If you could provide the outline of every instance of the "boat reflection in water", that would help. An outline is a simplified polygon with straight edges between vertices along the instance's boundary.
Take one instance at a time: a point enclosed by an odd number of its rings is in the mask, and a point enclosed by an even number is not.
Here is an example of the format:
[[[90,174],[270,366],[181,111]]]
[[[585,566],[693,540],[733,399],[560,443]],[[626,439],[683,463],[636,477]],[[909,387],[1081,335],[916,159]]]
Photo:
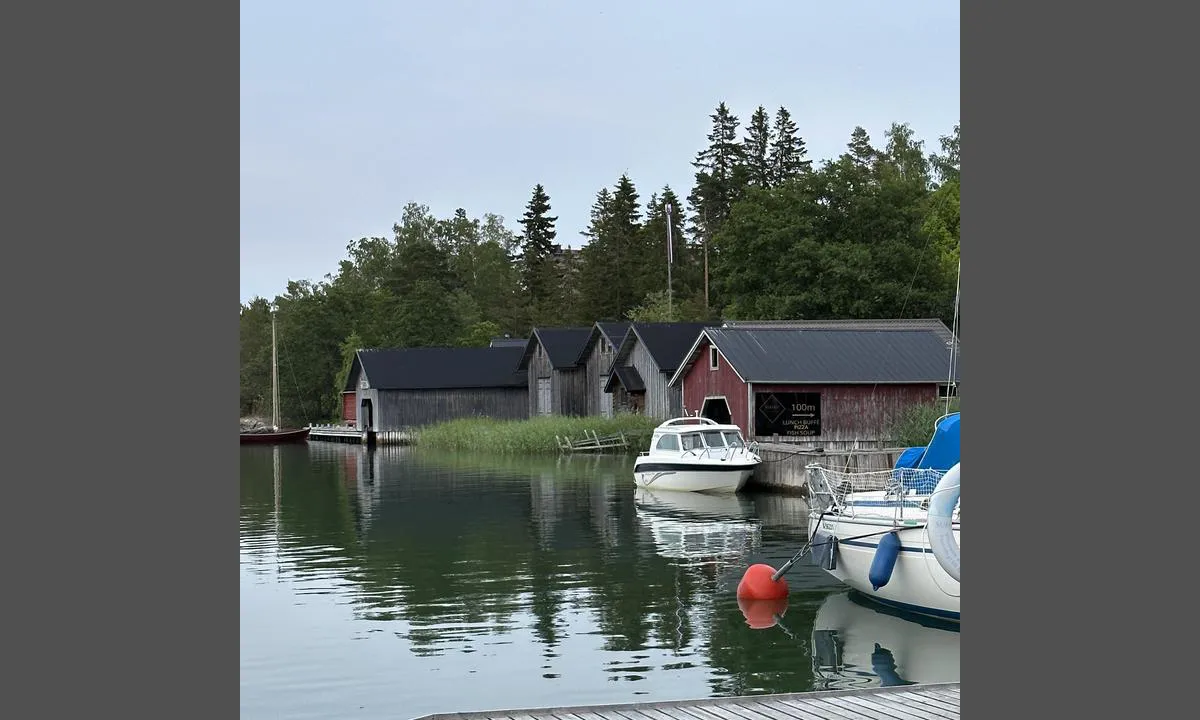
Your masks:
[[[866,686],[892,686],[922,683],[956,682],[960,680],[960,635],[957,623],[904,613],[872,603],[853,590],[829,595],[817,611],[812,631],[812,656],[813,670],[819,689],[841,689]]]
[[[652,537],[657,553],[663,557],[684,561],[688,565],[711,564],[719,565],[742,558],[758,547],[761,539],[761,524],[755,513],[754,505],[750,500],[731,494],[718,495],[675,491],[655,491],[639,488],[634,492],[638,521]]]

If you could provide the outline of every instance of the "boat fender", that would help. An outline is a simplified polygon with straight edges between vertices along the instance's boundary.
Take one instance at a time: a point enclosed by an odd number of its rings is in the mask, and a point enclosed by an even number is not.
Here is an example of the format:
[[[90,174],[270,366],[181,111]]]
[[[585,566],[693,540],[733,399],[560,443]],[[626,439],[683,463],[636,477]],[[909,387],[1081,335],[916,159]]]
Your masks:
[[[956,462],[939,481],[935,488],[929,504],[927,525],[929,540],[934,556],[945,572],[956,581],[960,581],[960,548],[954,537],[952,524],[953,514],[960,497],[960,464]]]
[[[876,591],[888,583],[898,558],[901,545],[898,535],[894,532],[889,532],[882,537],[875,553],[869,573],[869,580]]]

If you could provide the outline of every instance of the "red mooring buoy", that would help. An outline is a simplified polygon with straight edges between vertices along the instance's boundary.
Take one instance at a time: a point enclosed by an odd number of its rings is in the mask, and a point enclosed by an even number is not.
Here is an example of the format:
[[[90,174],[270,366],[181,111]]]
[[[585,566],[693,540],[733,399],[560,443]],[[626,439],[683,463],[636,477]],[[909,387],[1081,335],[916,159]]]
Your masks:
[[[778,580],[771,580],[776,571],[773,567],[762,563],[752,565],[748,568],[738,586],[736,592],[738,598],[750,600],[774,600],[788,597],[788,584],[782,577]]]
[[[765,600],[738,598],[737,603],[746,620],[747,625],[753,629],[768,629],[775,626],[786,612],[788,605],[787,597]]]

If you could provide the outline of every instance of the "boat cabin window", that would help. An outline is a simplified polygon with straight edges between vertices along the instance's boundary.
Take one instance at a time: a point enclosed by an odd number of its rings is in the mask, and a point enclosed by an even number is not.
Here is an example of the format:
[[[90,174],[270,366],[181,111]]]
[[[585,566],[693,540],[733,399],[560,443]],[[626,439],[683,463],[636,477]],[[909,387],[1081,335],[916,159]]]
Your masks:
[[[732,448],[739,448],[745,446],[739,433],[735,431],[727,430],[723,432],[727,445]]]
[[[657,450],[679,450],[679,439],[677,435],[671,434],[666,434],[661,437],[656,446]]]
[[[717,430],[710,430],[703,433],[704,438],[708,447],[713,448],[725,448],[725,443],[721,431]]]
[[[683,451],[694,450],[702,450],[704,446],[701,437],[699,433],[688,433],[680,436]]]

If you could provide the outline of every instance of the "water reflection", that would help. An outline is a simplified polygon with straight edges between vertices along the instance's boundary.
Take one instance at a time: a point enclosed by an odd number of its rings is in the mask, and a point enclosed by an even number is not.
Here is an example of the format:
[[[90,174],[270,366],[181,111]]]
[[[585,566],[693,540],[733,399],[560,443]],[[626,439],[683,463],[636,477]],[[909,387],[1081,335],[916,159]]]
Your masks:
[[[835,652],[818,656],[813,630],[829,593],[841,590],[828,576],[801,563],[788,578],[793,592],[785,608],[743,608],[732,595],[741,573],[750,562],[783,562],[803,541],[804,525],[790,522],[804,507],[800,499],[758,495],[721,497],[636,490],[632,480],[632,457],[496,458],[383,446],[372,451],[356,446],[312,443],[307,446],[242,449],[241,514],[243,715],[276,717],[335,716],[352,711],[363,717],[410,717],[431,712],[803,690],[840,682],[872,664],[859,657],[852,625],[824,624]],[[898,677],[923,679],[939,669],[922,670],[895,638],[877,641],[894,654]]]
[[[816,615],[812,633],[812,665],[822,687],[837,688],[904,685],[917,683],[950,682],[959,680],[960,654],[959,632],[956,625],[883,608],[851,592],[839,592],[826,597]]]
[[[648,531],[658,554],[665,558],[685,561],[689,564],[727,564],[733,560],[739,560],[758,548],[760,537],[760,522],[754,515],[754,502],[736,495],[719,495],[649,490],[638,487],[635,491],[635,504],[639,521]]]

